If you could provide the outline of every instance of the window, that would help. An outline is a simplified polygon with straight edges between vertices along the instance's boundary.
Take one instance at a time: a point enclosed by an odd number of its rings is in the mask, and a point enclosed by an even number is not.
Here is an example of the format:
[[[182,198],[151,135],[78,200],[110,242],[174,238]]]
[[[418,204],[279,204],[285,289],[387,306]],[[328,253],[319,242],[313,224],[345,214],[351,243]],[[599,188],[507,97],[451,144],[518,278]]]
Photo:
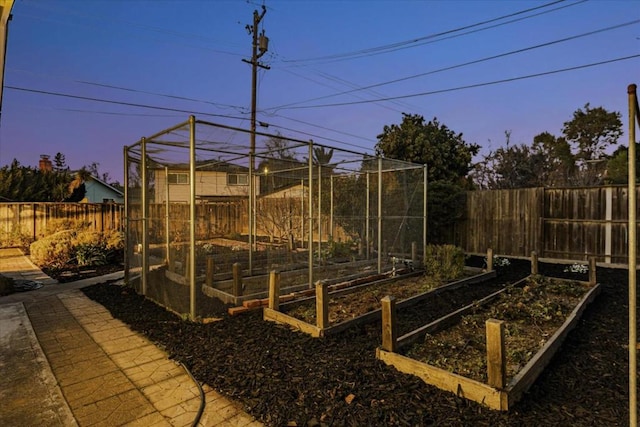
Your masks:
[[[249,181],[248,178],[248,174],[228,174],[227,177],[227,184],[230,185],[248,185]]]
[[[183,184],[188,185],[189,183],[189,174],[185,173],[169,173],[168,176],[168,183],[171,184]]]

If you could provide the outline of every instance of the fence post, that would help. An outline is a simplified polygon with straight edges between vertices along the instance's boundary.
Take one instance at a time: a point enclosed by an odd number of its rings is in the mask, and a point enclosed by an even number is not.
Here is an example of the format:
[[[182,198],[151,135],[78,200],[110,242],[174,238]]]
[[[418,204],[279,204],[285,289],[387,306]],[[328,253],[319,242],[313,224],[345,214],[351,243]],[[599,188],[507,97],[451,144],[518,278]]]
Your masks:
[[[243,292],[242,289],[242,272],[240,264],[236,262],[232,265],[233,281],[233,288],[232,292],[234,296],[241,296]]]
[[[272,269],[269,276],[269,303],[268,307],[273,310],[278,311],[279,309],[280,285],[280,273]]]
[[[493,271],[493,250],[492,248],[488,248],[487,251],[487,270],[488,272]]]
[[[597,280],[596,269],[597,268],[596,263],[596,257],[593,256],[589,258],[589,282],[591,285],[595,285]]]
[[[396,310],[395,304],[397,300],[392,296],[386,296],[381,299],[382,307],[382,349],[391,352],[395,352],[397,348],[397,333]]]
[[[493,387],[500,389],[504,388],[506,381],[506,357],[504,341],[504,321],[494,319],[490,319],[485,322],[486,328],[487,367],[488,377],[488,384]]]
[[[316,307],[317,327],[321,329],[327,328],[329,323],[328,314],[328,283],[319,280],[316,284]]]
[[[533,275],[537,275],[539,274],[538,263],[538,256],[536,251],[532,251],[531,254],[531,274]]]
[[[215,270],[215,264],[214,257],[212,256],[208,256],[207,258],[206,271],[206,286],[211,287],[213,287]]]

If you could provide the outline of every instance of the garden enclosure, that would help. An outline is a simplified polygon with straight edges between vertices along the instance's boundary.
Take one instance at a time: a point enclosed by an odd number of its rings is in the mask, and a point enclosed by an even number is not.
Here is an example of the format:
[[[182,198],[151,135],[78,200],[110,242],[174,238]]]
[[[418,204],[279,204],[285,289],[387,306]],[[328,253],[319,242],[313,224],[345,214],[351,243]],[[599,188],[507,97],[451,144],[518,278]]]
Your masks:
[[[282,136],[244,130],[198,120],[192,116],[189,120],[125,148],[125,200],[127,243],[125,262],[126,280],[144,294],[180,313],[188,313],[193,318],[206,316],[207,295],[215,295],[225,302],[238,302],[249,296],[268,292],[268,271],[277,269],[289,278],[290,286],[312,287],[314,282],[332,277],[347,268],[349,274],[380,272],[393,269],[397,262],[418,262],[426,244],[426,166],[372,156]],[[251,142],[252,136],[256,138],[254,151]]]

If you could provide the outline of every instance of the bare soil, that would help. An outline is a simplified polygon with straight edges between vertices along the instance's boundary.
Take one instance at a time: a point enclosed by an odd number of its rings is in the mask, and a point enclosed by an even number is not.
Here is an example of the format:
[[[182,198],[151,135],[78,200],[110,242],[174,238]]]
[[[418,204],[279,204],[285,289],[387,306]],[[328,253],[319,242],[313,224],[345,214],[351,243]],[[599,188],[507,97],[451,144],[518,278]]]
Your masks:
[[[380,343],[380,322],[374,323],[321,339],[315,339],[286,327],[262,320],[262,313],[256,310],[245,316],[224,317],[220,322],[201,324],[186,322],[127,288],[106,283],[84,289],[85,293],[108,308],[117,317],[164,348],[172,357],[188,366],[198,380],[243,404],[245,410],[269,426],[285,426],[289,423],[300,426],[546,426],[622,426],[628,424],[628,329],[627,270],[598,269],[598,279],[603,285],[603,292],[587,309],[577,327],[571,333],[546,370],[519,403],[507,413],[497,412],[426,384],[416,377],[400,373],[375,358],[375,349]],[[470,292],[463,288],[456,293],[449,293],[441,299],[426,302],[405,312],[401,325],[410,322],[421,325],[446,314]],[[530,267],[528,262],[514,260],[494,282],[511,283],[527,275]],[[545,275],[586,280],[586,275],[564,273],[564,266],[540,264],[540,272]]]
[[[513,378],[546,343],[549,339],[564,322],[583,296],[591,289],[590,285],[575,281],[565,281],[541,277],[533,277],[515,287],[508,288],[489,304],[475,308],[470,314],[463,316],[456,325],[434,334],[428,334],[423,341],[412,346],[404,351],[407,356],[420,361],[481,382],[487,382],[486,344],[485,322],[490,318],[505,321],[504,325],[507,368],[507,382]]]
[[[358,290],[347,293],[340,293],[329,297],[328,304],[329,323],[332,325],[353,319],[366,313],[380,309],[381,305],[380,300],[388,295],[394,296],[398,302],[439,287],[445,283],[428,276],[420,276],[401,279],[395,281],[363,286]],[[316,314],[315,299],[304,303],[297,304],[291,309],[282,308],[287,314],[311,324],[316,324]],[[481,295],[497,288],[494,286],[481,286]]]

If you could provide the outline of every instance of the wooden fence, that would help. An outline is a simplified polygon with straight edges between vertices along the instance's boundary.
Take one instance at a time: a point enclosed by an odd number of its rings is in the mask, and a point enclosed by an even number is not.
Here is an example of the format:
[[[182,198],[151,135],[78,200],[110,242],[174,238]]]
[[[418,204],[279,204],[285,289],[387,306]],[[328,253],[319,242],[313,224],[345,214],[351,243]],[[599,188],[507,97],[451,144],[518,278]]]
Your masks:
[[[628,189],[625,185],[588,188],[541,188],[467,192],[464,216],[454,228],[450,241],[470,253],[485,253],[490,246],[496,254],[528,257],[533,250],[541,257],[577,260],[585,260],[594,255],[599,262],[614,263],[628,263]]]
[[[103,204],[89,203],[0,203],[0,236],[20,233],[26,234],[35,239],[46,234],[48,227],[52,221],[61,220],[80,220],[89,225],[92,230],[103,231],[115,229],[122,230],[124,209],[122,204],[107,203]]]

